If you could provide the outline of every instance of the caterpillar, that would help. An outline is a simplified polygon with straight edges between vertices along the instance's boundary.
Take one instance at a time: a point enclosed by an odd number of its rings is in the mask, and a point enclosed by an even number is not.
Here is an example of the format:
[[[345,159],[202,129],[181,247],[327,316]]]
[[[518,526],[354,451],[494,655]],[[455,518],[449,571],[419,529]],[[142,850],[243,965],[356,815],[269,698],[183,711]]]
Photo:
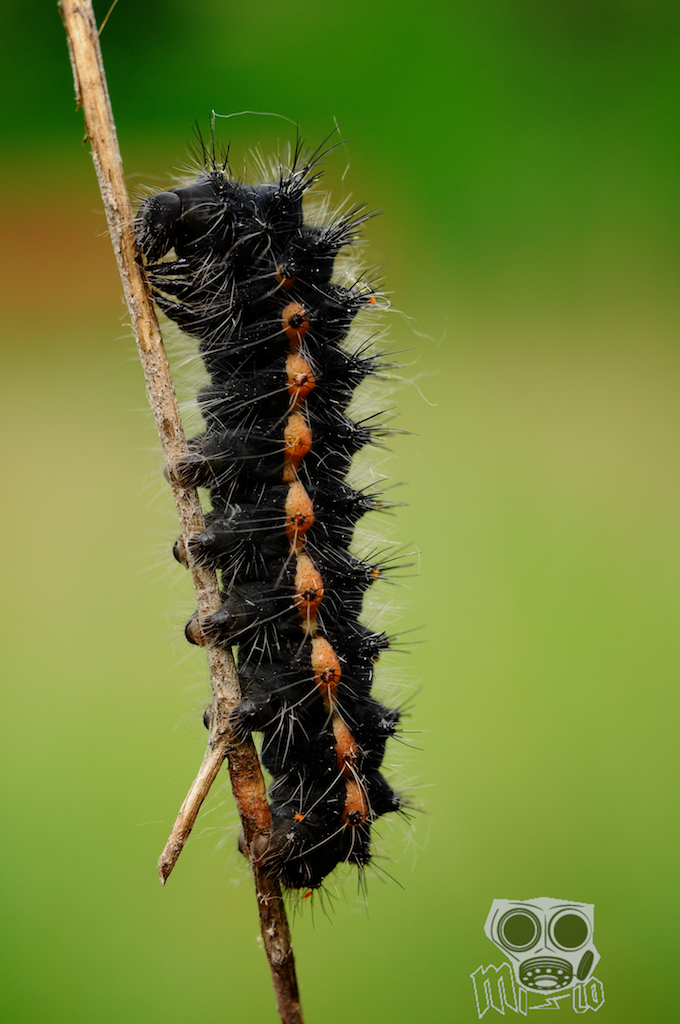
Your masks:
[[[267,871],[289,889],[317,889],[335,866],[345,861],[363,870],[372,859],[371,826],[383,814],[404,810],[404,802],[380,772],[387,740],[398,732],[401,711],[385,706],[372,695],[374,665],[391,640],[360,622],[364,594],[387,570],[386,560],[365,561],[350,551],[356,524],[366,513],[387,507],[377,489],[355,489],[346,479],[355,455],[388,432],[371,417],[355,421],[347,411],[357,388],[385,367],[369,341],[353,345],[349,334],[358,312],[377,308],[376,293],[360,276],[344,285],[335,280],[336,256],[357,242],[361,225],[371,215],[361,206],[306,220],[302,201],[319,178],[324,144],[308,155],[300,139],[262,183],[250,185],[230,177],[228,157],[199,141],[202,170],[192,182],[149,196],[138,209],[135,225],[137,250],[158,308],[196,340],[210,382],[197,395],[206,430],[188,442],[188,454],[171,469],[185,486],[208,488],[211,506],[203,532],[187,540],[192,557],[218,571],[223,605],[212,617],[192,616],[184,632],[191,643],[214,644],[235,650],[243,699],[230,718],[238,737],[254,732],[262,735],[262,762],[272,778],[269,794],[273,830],[263,857]],[[187,564],[185,540],[175,543],[174,557]]]

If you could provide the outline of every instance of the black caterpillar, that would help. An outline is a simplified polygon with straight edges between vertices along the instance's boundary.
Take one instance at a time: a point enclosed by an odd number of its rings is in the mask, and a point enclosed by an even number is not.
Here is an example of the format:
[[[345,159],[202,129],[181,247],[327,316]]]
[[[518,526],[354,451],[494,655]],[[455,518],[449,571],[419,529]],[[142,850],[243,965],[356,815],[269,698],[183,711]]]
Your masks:
[[[191,618],[185,632],[190,641],[236,648],[243,700],[231,717],[236,734],[263,733],[262,761],[274,780],[269,793],[274,830],[264,857],[267,869],[289,888],[316,888],[339,862],[365,867],[371,859],[371,825],[381,814],[402,809],[402,802],[380,773],[386,742],[397,730],[400,714],[371,697],[374,664],[390,640],[359,623],[364,593],[385,567],[357,559],[349,550],[356,522],[367,512],[384,506],[375,490],[354,490],[345,480],[354,454],[386,433],[372,418],[356,423],[345,413],[357,386],[383,366],[367,344],[353,350],[344,343],[356,313],[377,303],[374,292],[359,279],[348,288],[333,282],[335,258],[343,247],[352,245],[367,214],[361,206],[317,224],[305,223],[302,199],[318,178],[321,149],[306,157],[299,142],[286,166],[279,165],[277,180],[253,186],[228,178],[228,163],[203,147],[203,171],[194,182],[147,198],[135,220],[138,251],[158,306],[187,333],[197,338],[211,383],[198,394],[206,431],[189,442],[189,455],[173,468],[183,485],[208,487],[212,505],[205,531],[189,540],[192,556],[221,572],[222,609],[209,619]],[[187,561],[182,540],[174,546],[177,559]]]

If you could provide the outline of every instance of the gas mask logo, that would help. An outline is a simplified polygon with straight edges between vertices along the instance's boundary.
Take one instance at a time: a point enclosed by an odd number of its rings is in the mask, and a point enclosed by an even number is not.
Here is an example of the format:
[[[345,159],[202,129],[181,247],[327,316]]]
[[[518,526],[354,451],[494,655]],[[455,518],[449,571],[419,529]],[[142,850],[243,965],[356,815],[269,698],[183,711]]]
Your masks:
[[[530,900],[494,899],[484,927],[485,934],[511,962],[516,980],[522,988],[530,992],[554,995],[587,984],[600,957],[593,941],[594,923],[594,905],[542,897]]]

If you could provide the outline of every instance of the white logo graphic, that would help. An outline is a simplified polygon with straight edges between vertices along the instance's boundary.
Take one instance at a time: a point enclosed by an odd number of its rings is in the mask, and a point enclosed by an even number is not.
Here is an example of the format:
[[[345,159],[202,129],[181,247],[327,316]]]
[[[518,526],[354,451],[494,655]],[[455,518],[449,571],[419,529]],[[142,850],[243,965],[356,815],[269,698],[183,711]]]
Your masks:
[[[602,983],[593,976],[593,970],[601,958],[593,942],[594,922],[594,905],[545,897],[525,901],[494,899],[484,927],[485,934],[511,962],[498,966],[479,967],[471,974],[479,1019],[491,1008],[502,1014],[508,1009],[526,1016],[529,1009],[559,1009],[562,1001],[569,998],[576,1013],[599,1009],[605,1001]]]

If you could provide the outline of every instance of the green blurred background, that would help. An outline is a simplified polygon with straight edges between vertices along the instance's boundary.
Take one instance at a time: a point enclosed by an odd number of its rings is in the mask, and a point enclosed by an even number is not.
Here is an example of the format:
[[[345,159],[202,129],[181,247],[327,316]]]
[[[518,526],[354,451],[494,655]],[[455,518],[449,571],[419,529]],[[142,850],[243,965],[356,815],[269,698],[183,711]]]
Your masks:
[[[390,627],[410,630],[408,653],[385,656],[384,686],[412,695],[411,747],[392,746],[389,771],[419,808],[412,825],[380,823],[379,864],[396,880],[369,873],[367,911],[352,877],[294,915],[294,939],[308,1022],[476,1021],[470,972],[501,957],[481,930],[492,899],[549,895],[594,903],[606,1001],[597,1018],[618,1023],[675,1020],[677,923],[676,732],[680,604],[678,258],[678,3],[661,0],[507,0],[313,3],[120,0],[101,38],[130,187],[161,186],[185,159],[194,120],[207,127],[210,111],[272,110],[299,122],[314,145],[337,123],[348,145],[328,160],[328,187],[385,211],[366,231],[392,297],[391,340],[408,366],[394,400],[404,429],[384,470],[402,485],[394,537],[420,552],[418,574],[388,594]],[[3,1020],[34,1024],[276,1019],[248,875],[235,851],[236,819],[227,787],[217,788],[166,890],[158,884],[154,864],[205,746],[200,718],[209,690],[202,654],[187,649],[180,633],[193,606],[188,582],[168,551],[176,529],[88,154],[56,7],[42,0],[0,5],[4,113],[0,162],[2,330],[4,691]],[[244,116],[219,125],[237,163],[253,143],[269,151],[295,131],[281,120]]]

